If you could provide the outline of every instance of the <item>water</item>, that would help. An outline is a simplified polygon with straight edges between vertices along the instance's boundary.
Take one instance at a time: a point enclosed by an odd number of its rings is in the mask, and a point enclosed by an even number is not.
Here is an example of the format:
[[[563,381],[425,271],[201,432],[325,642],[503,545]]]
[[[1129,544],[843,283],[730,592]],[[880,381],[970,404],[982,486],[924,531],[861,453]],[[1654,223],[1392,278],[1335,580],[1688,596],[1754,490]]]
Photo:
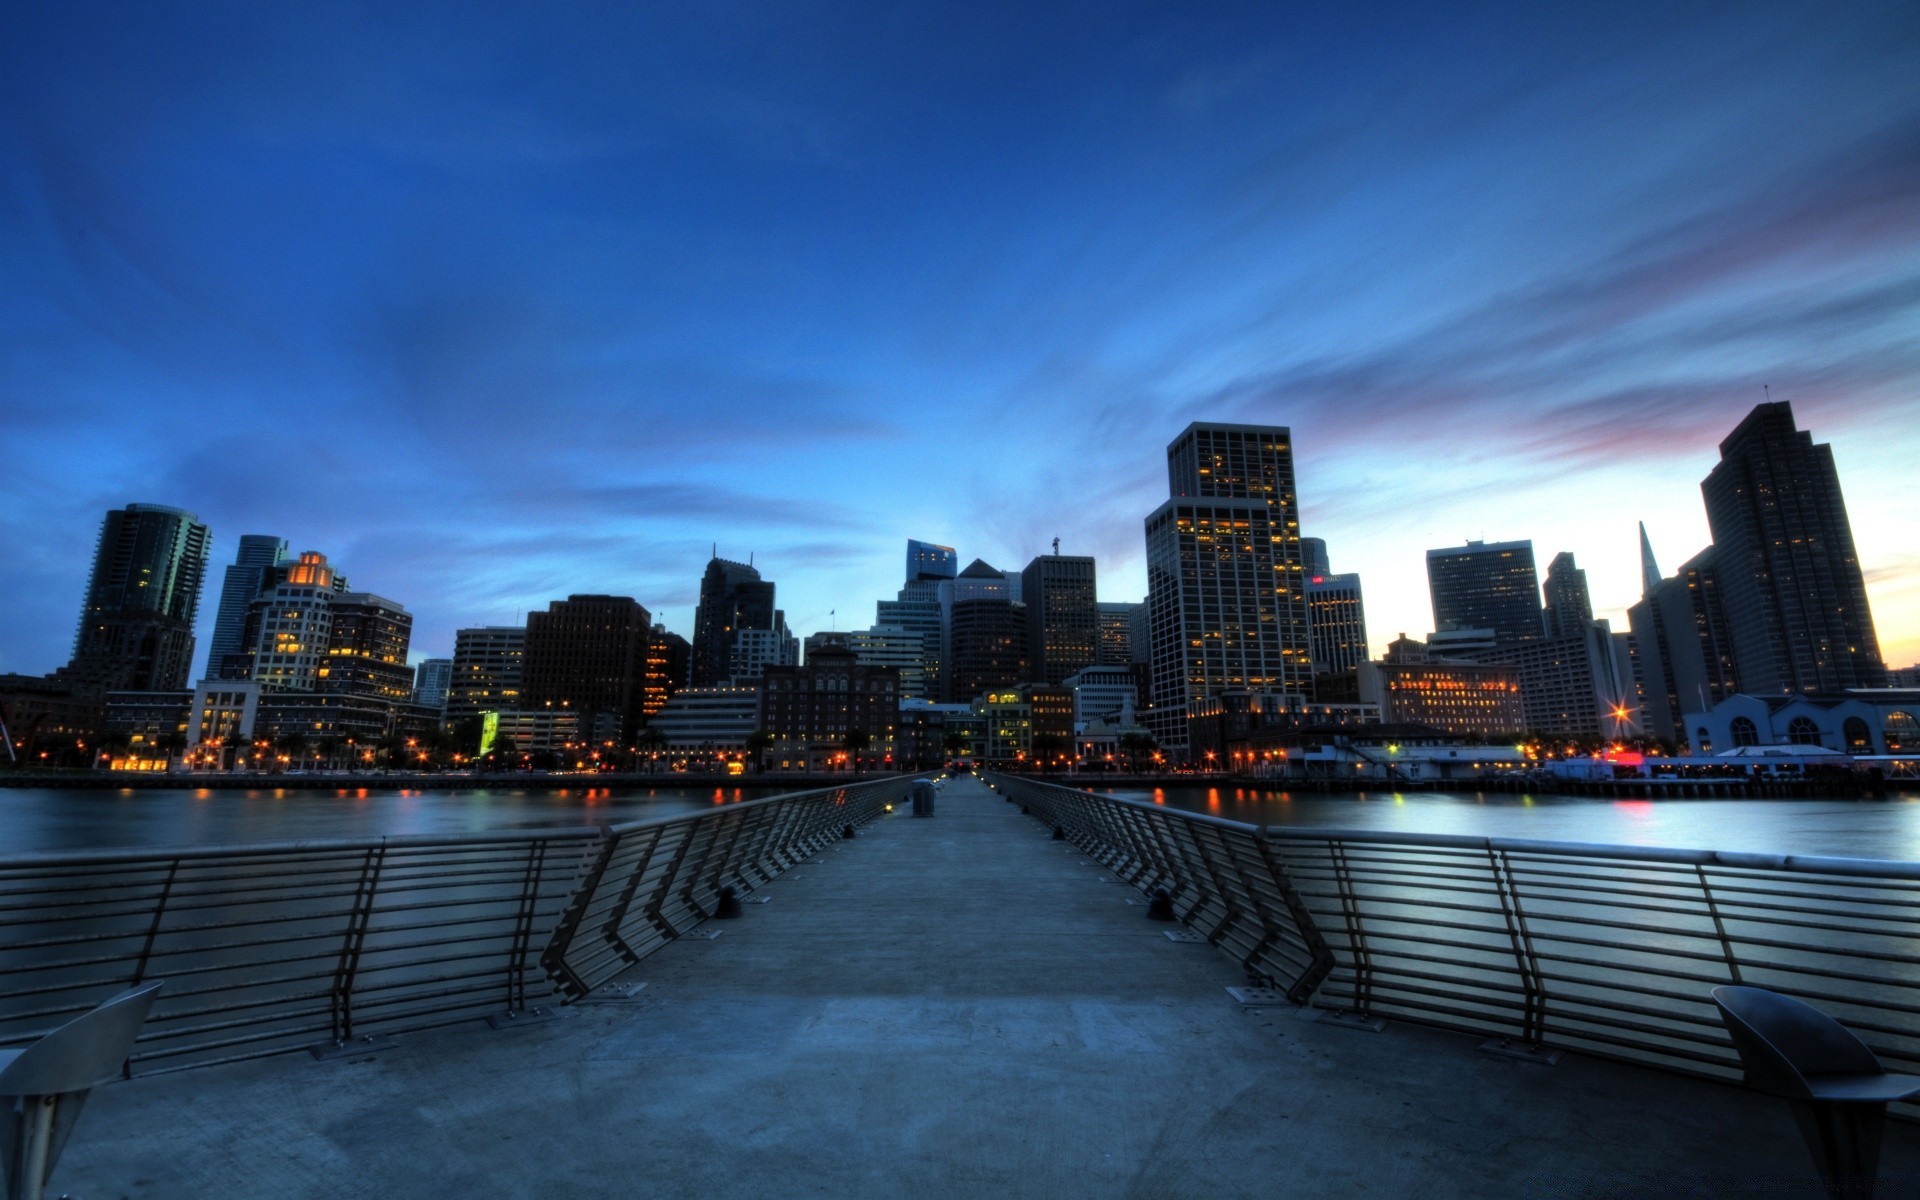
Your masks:
[[[694,810],[791,789],[740,787],[571,787],[498,787],[457,792],[436,792],[389,788],[291,789],[0,789],[0,854],[372,837],[407,834],[457,834],[532,828],[575,828]]]
[[[1281,790],[1183,785],[1157,789],[1095,788],[1247,823],[1300,828],[1332,828],[1490,836],[1648,846],[1920,861],[1920,795],[1896,796],[1882,800],[1613,799],[1458,792],[1291,794]]]

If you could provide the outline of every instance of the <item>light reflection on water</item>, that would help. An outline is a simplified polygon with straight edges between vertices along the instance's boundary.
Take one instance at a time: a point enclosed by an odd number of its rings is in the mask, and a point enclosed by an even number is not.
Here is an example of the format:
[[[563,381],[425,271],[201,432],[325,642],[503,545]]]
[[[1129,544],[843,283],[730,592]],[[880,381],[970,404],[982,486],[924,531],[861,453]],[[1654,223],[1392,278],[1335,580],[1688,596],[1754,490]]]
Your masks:
[[[1843,798],[1806,800],[1626,799],[1447,792],[1321,794],[1264,789],[1178,785],[1151,789],[1117,788],[1093,789],[1254,824],[1302,828],[1342,828],[1397,832],[1420,832],[1773,853],[1920,860],[1920,795],[1897,795],[1880,801]]]
[[[697,810],[790,789],[731,787],[725,789],[672,787],[584,788],[577,786],[554,788],[496,788],[459,792],[357,787],[328,789],[0,789],[0,855],[111,848],[201,845],[418,834],[458,834],[522,828],[570,828]]]

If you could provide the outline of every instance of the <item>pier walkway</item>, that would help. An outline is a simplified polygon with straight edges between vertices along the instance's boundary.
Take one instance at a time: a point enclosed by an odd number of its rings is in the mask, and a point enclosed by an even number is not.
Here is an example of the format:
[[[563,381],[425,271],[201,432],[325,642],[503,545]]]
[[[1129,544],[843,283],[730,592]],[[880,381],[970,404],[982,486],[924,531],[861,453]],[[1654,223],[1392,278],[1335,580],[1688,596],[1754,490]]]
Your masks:
[[[1480,1055],[1469,1037],[1393,1024],[1379,1033],[1316,1023],[1289,1009],[1241,1009],[1224,990],[1245,980],[1213,947],[1170,941],[1131,891],[974,780],[948,785],[933,821],[895,812],[750,896],[743,919],[711,922],[642,961],[621,980],[648,985],[632,999],[576,1003],[555,1019],[497,1033],[479,1024],[400,1038],[388,1052],[322,1061],[291,1055],[138,1079],[96,1091],[53,1181],[56,1189],[88,1197],[493,1197],[944,1196],[1101,1197],[1816,1196],[1807,1153],[1783,1104],[1735,1088],[1571,1055],[1552,1068]],[[1885,1195],[1914,1195],[1920,1175],[1920,1131],[1899,1123],[1888,1130]]]

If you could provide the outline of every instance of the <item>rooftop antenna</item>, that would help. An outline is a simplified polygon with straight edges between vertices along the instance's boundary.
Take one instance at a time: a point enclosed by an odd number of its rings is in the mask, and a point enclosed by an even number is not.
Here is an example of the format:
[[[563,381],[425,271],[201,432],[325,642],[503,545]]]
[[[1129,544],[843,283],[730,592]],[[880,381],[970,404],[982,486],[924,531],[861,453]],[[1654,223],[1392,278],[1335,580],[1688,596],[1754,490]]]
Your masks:
[[[1763,393],[1768,403],[1770,403],[1770,385],[1763,383]]]
[[[1052,541],[1053,556],[1059,556],[1060,550],[1060,539],[1056,536]]]

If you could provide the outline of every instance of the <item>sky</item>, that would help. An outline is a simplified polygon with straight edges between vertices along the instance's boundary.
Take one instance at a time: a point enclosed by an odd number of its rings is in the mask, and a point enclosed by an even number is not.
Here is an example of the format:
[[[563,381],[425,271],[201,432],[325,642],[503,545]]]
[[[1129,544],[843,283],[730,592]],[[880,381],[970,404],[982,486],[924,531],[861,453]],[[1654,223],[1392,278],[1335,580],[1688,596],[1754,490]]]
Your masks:
[[[865,626],[899,584],[909,536],[1014,569],[1049,547],[1096,555],[1103,601],[1145,594],[1143,519],[1167,494],[1163,447],[1193,419],[1286,424],[1294,437],[1303,533],[1327,539],[1334,569],[1361,573],[1373,645],[1432,627],[1422,552],[1470,538],[1533,540],[1539,562],[1571,550],[1617,628],[1640,591],[1637,521],[1669,572],[1710,541],[1698,489],[1725,435],[1770,388],[1836,456],[1886,658],[1920,662],[1920,15],[1915,4],[1192,4],[104,5],[17,0],[0,8],[0,671],[46,672],[67,660],[102,512],[135,500],[192,509],[215,533],[201,644],[239,534],[279,534],[415,613],[414,658],[448,655],[456,627],[510,622],[568,592],[629,594],[686,634],[706,556],[755,557],[798,631]]]

